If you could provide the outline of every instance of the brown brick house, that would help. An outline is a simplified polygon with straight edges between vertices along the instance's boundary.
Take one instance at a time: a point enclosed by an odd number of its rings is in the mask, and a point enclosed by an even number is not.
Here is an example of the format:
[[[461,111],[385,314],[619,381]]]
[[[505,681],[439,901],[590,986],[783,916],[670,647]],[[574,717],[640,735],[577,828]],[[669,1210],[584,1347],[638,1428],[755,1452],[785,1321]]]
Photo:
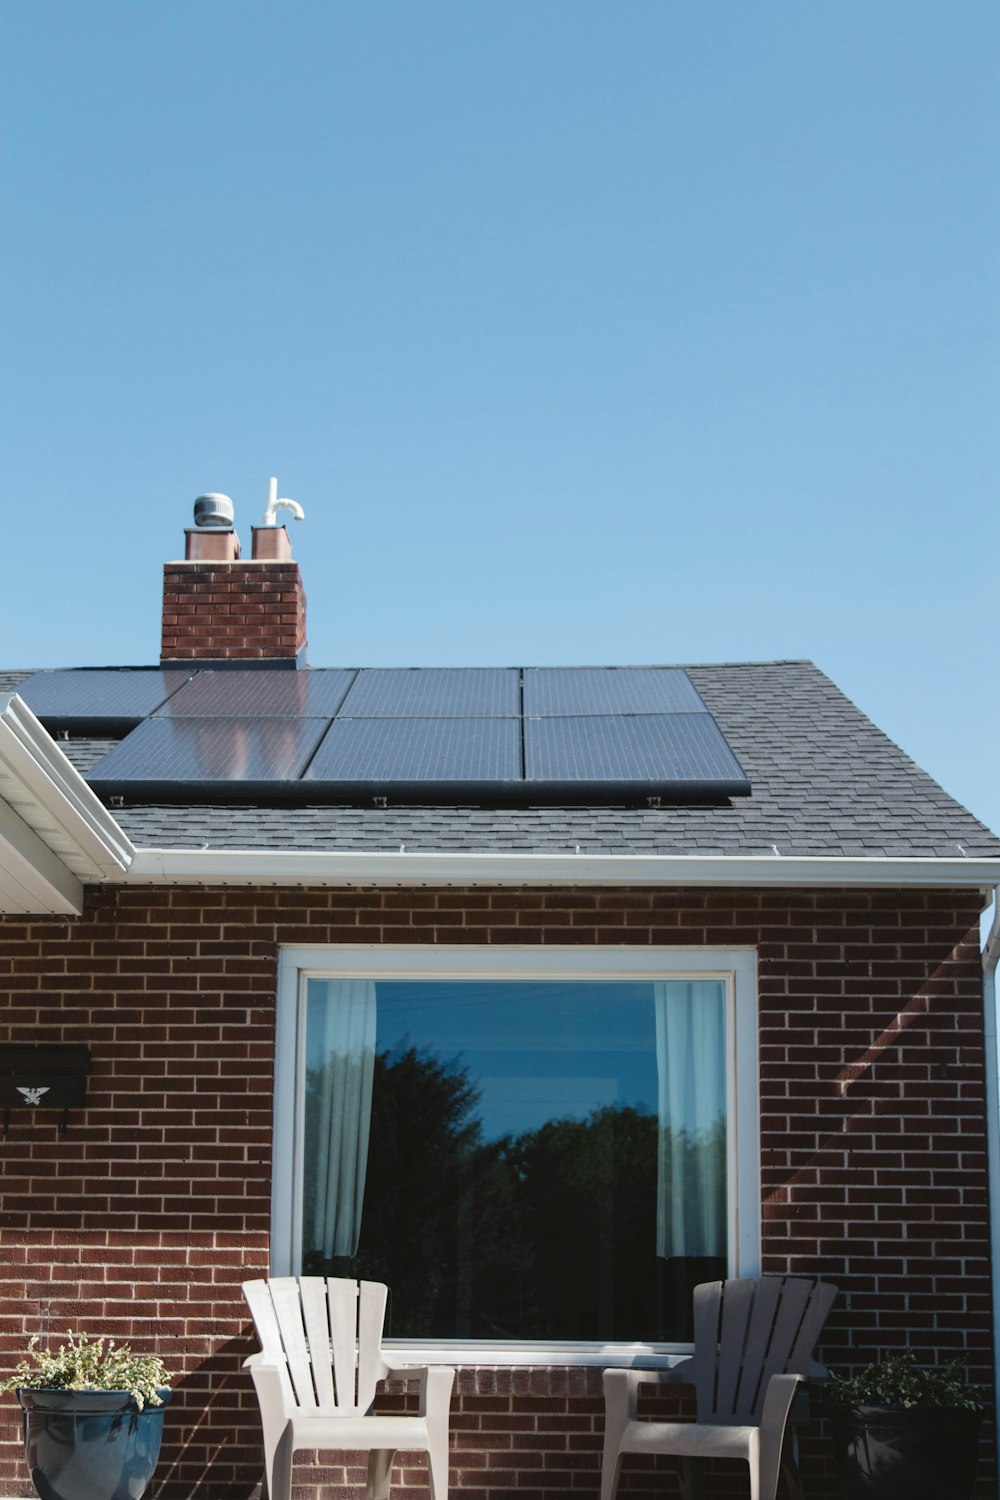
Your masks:
[[[667,1361],[684,1347],[690,1285],[730,1269],[819,1272],[841,1286],[824,1353],[840,1365],[906,1345],[925,1358],[967,1349],[976,1375],[990,1380],[993,1356],[980,913],[1000,875],[1000,843],[899,751],[810,664],[797,662],[670,668],[378,672],[305,667],[302,580],[281,539],[260,531],[248,562],[226,541],[192,534],[186,560],[165,568],[163,657],[158,668],[3,674],[0,701],[0,960],[6,1045],[89,1049],[85,1103],[71,1108],[11,1107],[3,1146],[1,1339],[9,1361],[30,1332],[82,1327],[156,1346],[179,1376],[159,1478],[168,1497],[249,1495],[261,1479],[256,1408],[240,1363],[251,1347],[238,1284],[249,1276],[304,1268],[376,1276],[391,1285],[390,1334],[405,1350],[460,1365],[453,1423],[453,1484],[469,1498],[597,1491],[605,1364]],[[0,1451],[0,1495],[27,1492],[10,1397]],[[301,1486],[358,1478],[326,1457],[296,1470]],[[811,1493],[827,1494],[823,1443],[805,1442]],[[670,1477],[634,1465],[628,1483],[669,1493]]]

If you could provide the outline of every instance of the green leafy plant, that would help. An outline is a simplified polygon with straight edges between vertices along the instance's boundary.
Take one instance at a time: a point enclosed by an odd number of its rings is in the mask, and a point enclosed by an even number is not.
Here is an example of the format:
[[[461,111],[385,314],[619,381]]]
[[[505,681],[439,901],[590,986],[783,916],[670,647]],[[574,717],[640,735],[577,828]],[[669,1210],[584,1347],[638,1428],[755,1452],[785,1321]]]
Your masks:
[[[70,1330],[68,1345],[61,1345],[57,1351],[38,1348],[39,1338],[36,1334],[29,1341],[27,1358],[21,1361],[12,1375],[0,1382],[0,1394],[18,1387],[33,1389],[59,1389],[85,1391],[127,1391],[141,1410],[147,1400],[152,1405],[163,1404],[157,1389],[167,1386],[170,1377],[158,1356],[135,1356],[128,1345],[117,1346],[114,1340],[91,1339],[85,1334],[74,1335]]]
[[[986,1392],[965,1382],[961,1357],[936,1370],[918,1366],[913,1353],[905,1352],[870,1365],[859,1373],[851,1376],[833,1375],[826,1386],[826,1392],[834,1401],[846,1405],[870,1405],[907,1408],[924,1407],[981,1410],[986,1400]]]

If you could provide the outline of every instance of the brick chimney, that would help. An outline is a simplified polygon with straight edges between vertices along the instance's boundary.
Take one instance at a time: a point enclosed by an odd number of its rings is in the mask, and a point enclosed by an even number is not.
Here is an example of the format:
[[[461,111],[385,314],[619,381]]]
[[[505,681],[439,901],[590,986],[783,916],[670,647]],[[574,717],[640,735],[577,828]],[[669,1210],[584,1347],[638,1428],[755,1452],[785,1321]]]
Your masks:
[[[298,564],[293,559],[286,527],[273,524],[252,528],[251,559],[242,559],[239,540],[232,525],[232,504],[225,496],[199,496],[194,517],[202,523],[186,530],[185,560],[164,564],[161,665],[224,662],[295,667],[300,663],[306,643],[306,600]]]

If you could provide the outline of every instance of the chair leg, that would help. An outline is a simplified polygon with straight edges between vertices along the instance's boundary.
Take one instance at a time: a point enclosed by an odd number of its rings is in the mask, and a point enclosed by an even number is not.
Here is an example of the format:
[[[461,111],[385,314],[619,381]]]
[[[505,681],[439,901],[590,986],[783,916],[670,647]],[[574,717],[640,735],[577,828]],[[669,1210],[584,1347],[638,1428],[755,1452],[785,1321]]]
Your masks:
[[[449,1458],[448,1433],[446,1428],[443,1433],[436,1433],[431,1436],[427,1452],[431,1500],[448,1500],[449,1470]]]
[[[265,1479],[268,1500],[290,1500],[293,1457],[292,1436],[289,1424],[279,1437],[272,1452],[266,1456]]]
[[[606,1443],[604,1451],[602,1467],[601,1500],[613,1500],[617,1490],[621,1469],[622,1455],[620,1451],[614,1452]]]
[[[390,1485],[390,1475],[392,1463],[395,1455],[395,1450],[371,1450],[369,1454],[366,1494],[366,1500],[388,1500]]]

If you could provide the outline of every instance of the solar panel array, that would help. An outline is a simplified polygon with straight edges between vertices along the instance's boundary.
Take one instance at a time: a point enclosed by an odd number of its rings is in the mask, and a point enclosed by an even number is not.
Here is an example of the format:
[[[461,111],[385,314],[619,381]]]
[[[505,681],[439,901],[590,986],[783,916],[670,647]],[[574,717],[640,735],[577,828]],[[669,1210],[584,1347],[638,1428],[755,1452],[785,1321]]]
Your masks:
[[[140,800],[201,799],[367,802],[371,800],[493,803],[591,802],[599,804],[647,799],[702,800],[748,794],[751,786],[718,725],[682,668],[638,668],[196,670],[127,669],[40,673],[20,685],[21,696],[50,729],[125,736],[87,777],[98,794]]]

